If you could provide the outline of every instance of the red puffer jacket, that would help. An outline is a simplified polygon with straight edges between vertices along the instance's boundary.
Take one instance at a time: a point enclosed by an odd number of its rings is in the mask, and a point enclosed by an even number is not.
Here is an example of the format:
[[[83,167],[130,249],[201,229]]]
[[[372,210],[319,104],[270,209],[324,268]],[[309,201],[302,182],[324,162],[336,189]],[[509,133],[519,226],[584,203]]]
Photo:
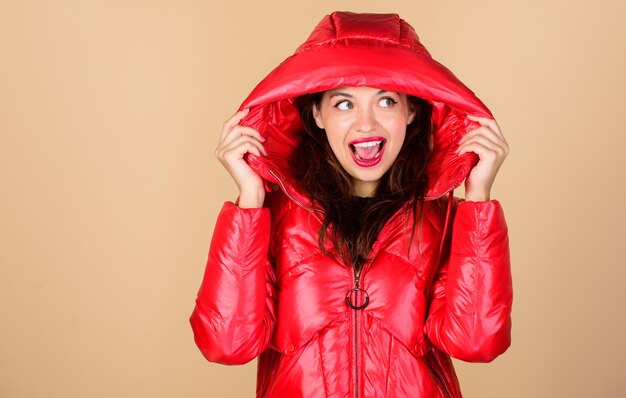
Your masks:
[[[510,343],[512,293],[507,228],[499,201],[474,202],[453,198],[453,189],[461,184],[478,159],[472,152],[459,157],[454,152],[462,135],[476,126],[466,115],[493,117],[483,103],[446,68],[432,59],[410,26],[394,14],[358,14],[338,12],[325,17],[298,51],[270,73],[240,106],[252,108],[242,123],[256,128],[266,137],[267,156],[246,155],[248,164],[265,179],[267,192],[264,208],[244,210],[227,201],[217,219],[204,276],[190,320],[198,347],[209,361],[227,364],[244,364],[258,357],[257,397],[295,398],[300,397],[461,397],[460,387],[449,356],[471,362],[488,362],[506,350]],[[289,159],[298,143],[300,120],[292,99],[300,95],[345,86],[363,85],[420,96],[433,104],[433,156],[429,169],[430,182],[419,230],[411,240],[411,218],[403,208],[385,224],[372,248],[372,260],[365,265],[357,282],[352,268],[322,254],[317,239],[323,216],[319,207],[305,196],[292,176]],[[330,241],[325,247],[332,253]]]

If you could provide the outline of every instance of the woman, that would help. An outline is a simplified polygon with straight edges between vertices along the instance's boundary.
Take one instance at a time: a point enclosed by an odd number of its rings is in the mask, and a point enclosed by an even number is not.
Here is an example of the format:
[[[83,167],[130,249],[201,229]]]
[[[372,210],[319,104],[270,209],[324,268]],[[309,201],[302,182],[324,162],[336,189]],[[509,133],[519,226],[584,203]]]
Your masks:
[[[325,17],[297,52],[271,72],[253,91],[234,116],[225,123],[216,155],[240,188],[237,203],[226,202],[217,219],[204,276],[190,320],[198,347],[209,361],[227,364],[244,364],[258,357],[257,397],[461,397],[461,392],[450,358],[487,363],[505,351],[510,343],[512,293],[507,228],[500,202],[490,198],[490,190],[498,170],[508,152],[508,145],[486,106],[446,68],[432,59],[410,25],[394,14],[362,14],[336,12]],[[465,199],[454,198],[452,191],[465,180]]]

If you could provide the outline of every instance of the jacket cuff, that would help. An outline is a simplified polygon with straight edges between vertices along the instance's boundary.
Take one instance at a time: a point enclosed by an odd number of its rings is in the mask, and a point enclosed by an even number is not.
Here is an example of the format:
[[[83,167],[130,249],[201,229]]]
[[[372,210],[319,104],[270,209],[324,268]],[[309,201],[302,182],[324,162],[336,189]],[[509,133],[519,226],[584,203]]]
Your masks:
[[[264,206],[259,208],[242,208],[238,206],[239,198],[234,202],[232,201],[225,201],[222,206],[220,213],[221,215],[221,212],[236,211],[237,209],[243,211],[243,212],[254,213],[254,211],[259,211],[257,212],[262,213],[262,209],[269,212],[269,208]]]
[[[270,212],[268,207],[254,208],[241,208],[230,201],[225,201],[217,218],[210,249],[210,253],[221,257],[222,262],[227,258],[231,260],[225,263],[246,265],[253,264],[255,259],[266,257],[269,245],[270,232]]]
[[[503,210],[499,201],[494,199],[487,201],[461,201],[457,206],[453,230],[454,238],[453,250],[457,251],[457,254],[464,254],[459,252],[469,251],[468,255],[480,255],[486,252],[495,247],[500,248],[508,244],[508,231]],[[460,233],[454,234],[454,231],[465,231],[470,233]],[[478,248],[482,253],[472,253]]]
[[[472,201],[462,200],[458,203],[456,211],[456,218],[466,219],[479,225],[500,220],[504,220],[504,213],[501,205],[499,201],[495,199],[484,201]]]

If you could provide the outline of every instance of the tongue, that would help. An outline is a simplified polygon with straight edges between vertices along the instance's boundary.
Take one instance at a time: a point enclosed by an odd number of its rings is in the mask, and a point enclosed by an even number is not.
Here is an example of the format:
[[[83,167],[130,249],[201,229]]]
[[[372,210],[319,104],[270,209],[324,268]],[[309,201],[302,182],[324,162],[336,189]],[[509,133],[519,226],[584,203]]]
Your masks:
[[[372,159],[375,157],[379,150],[379,146],[377,144],[376,146],[366,147],[354,147],[356,151],[361,159],[366,160]]]

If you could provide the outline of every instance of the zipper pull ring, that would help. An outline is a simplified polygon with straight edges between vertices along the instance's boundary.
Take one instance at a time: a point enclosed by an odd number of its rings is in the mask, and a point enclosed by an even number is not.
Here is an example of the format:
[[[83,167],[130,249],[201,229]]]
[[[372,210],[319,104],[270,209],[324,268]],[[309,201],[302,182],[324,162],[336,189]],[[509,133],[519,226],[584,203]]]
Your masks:
[[[367,292],[359,287],[355,287],[347,292],[345,299],[347,305],[351,308],[355,310],[361,310],[368,306],[369,302],[369,296]],[[353,303],[352,296],[356,296],[356,301],[358,304],[359,292],[363,292],[365,296],[364,301],[361,305]]]

